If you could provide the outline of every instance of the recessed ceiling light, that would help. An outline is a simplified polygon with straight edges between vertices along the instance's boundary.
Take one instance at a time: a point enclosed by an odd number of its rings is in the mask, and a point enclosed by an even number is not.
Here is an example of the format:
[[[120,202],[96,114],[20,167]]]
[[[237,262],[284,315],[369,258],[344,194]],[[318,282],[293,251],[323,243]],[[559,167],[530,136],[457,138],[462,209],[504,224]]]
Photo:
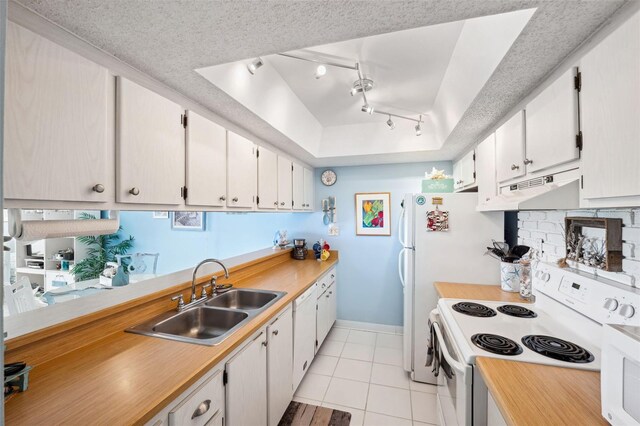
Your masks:
[[[389,118],[386,123],[390,130],[393,130],[395,128],[395,124],[392,120],[390,115]]]
[[[261,58],[259,57],[255,59],[249,64],[247,66],[248,71],[253,75],[255,74],[255,71],[263,65],[263,62]]]
[[[327,70],[326,66],[322,65],[319,65],[316,69],[315,74],[315,78],[318,79],[322,77],[326,74]]]
[[[371,106],[367,104],[364,104],[361,109],[362,111],[367,113],[371,115],[374,111],[374,108]]]

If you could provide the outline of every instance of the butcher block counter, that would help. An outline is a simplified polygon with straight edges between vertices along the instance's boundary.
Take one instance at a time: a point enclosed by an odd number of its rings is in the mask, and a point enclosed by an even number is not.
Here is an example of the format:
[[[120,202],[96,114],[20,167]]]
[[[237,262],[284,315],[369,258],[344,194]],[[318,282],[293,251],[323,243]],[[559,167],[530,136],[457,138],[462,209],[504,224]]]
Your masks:
[[[113,317],[87,324],[67,330],[59,342],[49,348],[47,338],[35,344],[31,343],[12,349],[11,340],[8,345],[9,354],[37,363],[31,372],[28,391],[12,396],[5,404],[5,421],[7,425],[108,424],[140,424],[147,421],[181,394],[286,306],[338,263],[338,254],[334,251],[328,261],[320,262],[310,259],[300,261],[291,259],[288,251],[270,256],[264,261],[232,268],[229,282],[240,288],[253,288],[288,292],[285,296],[216,346],[205,346],[125,333],[124,329],[152,317],[157,313],[175,308],[175,302],[170,302],[170,296],[182,291],[189,293],[190,283],[179,284],[157,301],[164,304],[154,311],[148,307],[154,301],[147,301]],[[117,320],[117,331],[96,338],[90,343],[37,364],[41,352],[66,344],[72,344],[68,340],[88,339],[91,333],[96,334],[108,328]],[[146,317],[141,317],[139,311],[145,312]]]
[[[608,425],[601,415],[600,384],[600,372],[533,364],[486,357],[477,357],[476,364],[506,423],[513,426],[562,425]],[[445,298],[513,302],[523,303],[518,293],[503,292],[498,285],[488,285],[436,282],[434,285],[440,297]]]
[[[496,301],[501,301],[515,303],[525,303],[527,302],[520,298],[519,293],[507,292],[503,291],[499,285],[486,285],[444,282],[435,282],[434,286],[441,298],[461,299]]]

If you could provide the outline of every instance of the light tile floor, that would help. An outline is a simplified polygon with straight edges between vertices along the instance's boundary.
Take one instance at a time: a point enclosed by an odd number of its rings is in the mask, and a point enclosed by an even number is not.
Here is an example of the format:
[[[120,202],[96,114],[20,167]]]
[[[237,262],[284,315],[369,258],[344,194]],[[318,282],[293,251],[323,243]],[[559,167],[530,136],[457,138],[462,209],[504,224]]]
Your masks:
[[[412,382],[402,367],[402,335],[333,327],[315,358],[294,397],[295,401],[346,411],[352,413],[351,426],[419,426],[437,423],[436,410],[436,386]]]

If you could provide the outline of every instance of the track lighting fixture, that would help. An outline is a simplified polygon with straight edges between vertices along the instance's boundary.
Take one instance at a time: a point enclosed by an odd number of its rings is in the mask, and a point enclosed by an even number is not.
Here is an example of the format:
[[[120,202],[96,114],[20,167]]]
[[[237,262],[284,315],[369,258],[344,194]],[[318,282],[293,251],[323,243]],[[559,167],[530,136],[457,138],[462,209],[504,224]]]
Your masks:
[[[389,117],[386,123],[390,130],[393,130],[395,128],[395,124],[392,120],[390,114]]]
[[[370,115],[375,114],[388,115],[388,119],[386,123],[390,130],[395,129],[395,122],[391,119],[394,117],[404,120],[416,122],[415,128],[416,136],[420,136],[422,133],[421,122],[422,124],[422,114],[419,119],[382,110],[374,110],[374,107],[369,104],[367,97],[367,93],[374,88],[374,82],[371,78],[364,78],[360,63],[356,60],[353,65],[329,61],[324,59],[314,59],[290,53],[278,53],[277,55],[294,59],[313,63],[317,65],[314,75],[316,79],[322,78],[327,72],[328,66],[352,70],[357,73],[357,78],[352,85],[350,92],[351,96],[361,95],[363,99],[362,111]],[[250,64],[246,66],[252,75],[263,63],[262,58],[257,58]]]
[[[249,64],[247,66],[248,71],[253,75],[255,74],[255,71],[263,65],[263,62],[261,58],[259,57],[255,59]]]
[[[422,132],[421,125],[421,115],[420,117],[420,121],[418,123],[415,127],[416,136],[421,136]]]
[[[316,69],[315,73],[315,77],[316,79],[320,79],[322,77],[326,74],[327,70],[326,66],[322,65],[319,65]]]

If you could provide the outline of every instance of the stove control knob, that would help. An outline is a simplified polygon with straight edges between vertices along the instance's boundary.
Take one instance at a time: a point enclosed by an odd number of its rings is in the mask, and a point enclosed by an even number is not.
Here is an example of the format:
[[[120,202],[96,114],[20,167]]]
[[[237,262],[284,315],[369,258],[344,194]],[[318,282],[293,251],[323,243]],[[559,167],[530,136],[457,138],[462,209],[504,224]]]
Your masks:
[[[635,314],[635,310],[633,306],[629,304],[622,304],[619,311],[619,315],[627,319],[631,318]]]
[[[615,311],[618,307],[618,302],[616,299],[610,298],[606,298],[604,303],[603,306],[606,309],[610,312],[611,312]]]

